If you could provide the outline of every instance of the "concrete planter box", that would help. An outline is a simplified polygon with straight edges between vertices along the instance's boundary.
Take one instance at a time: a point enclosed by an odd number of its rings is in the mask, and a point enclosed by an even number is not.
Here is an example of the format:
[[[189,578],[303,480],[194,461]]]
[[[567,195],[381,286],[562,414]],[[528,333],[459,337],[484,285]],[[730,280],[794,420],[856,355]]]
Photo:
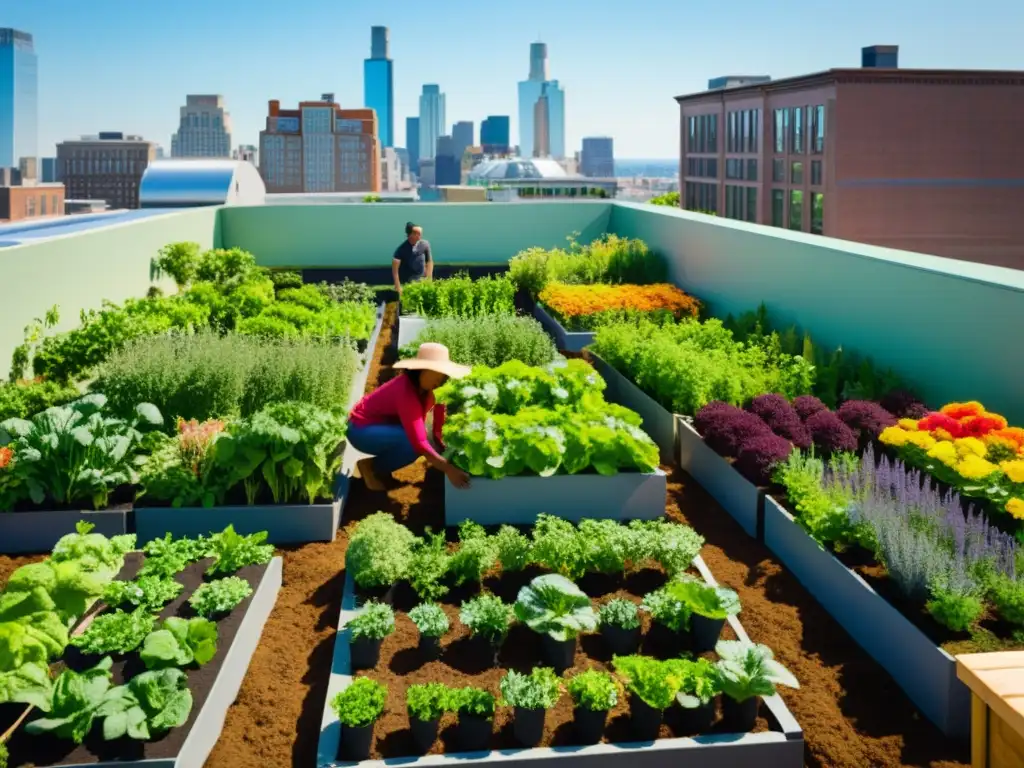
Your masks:
[[[336,500],[331,503],[308,505],[273,505],[175,508],[167,507],[137,508],[134,515],[139,543],[144,543],[171,533],[175,538],[185,536],[210,535],[221,531],[229,525],[234,525],[236,532],[247,535],[262,531],[268,531],[268,542],[277,545],[333,541],[340,521],[341,500]]]
[[[428,321],[424,317],[413,315],[403,315],[399,314],[397,321],[397,343],[400,348],[414,341],[426,326]]]
[[[349,398],[347,406],[349,410],[363,397],[376,346],[382,329],[385,305],[383,303],[378,306],[376,323],[369,339],[365,350],[362,354],[362,363],[351,384]]]
[[[447,526],[457,525],[465,520],[473,520],[483,525],[510,524],[533,524],[540,513],[550,513],[574,522],[585,518],[627,520],[634,519],[657,519],[665,514],[667,476],[659,470],[652,474],[622,472],[613,476],[595,475],[512,476],[496,480],[474,476],[468,489],[457,489],[445,478],[445,522]]]
[[[688,421],[682,417],[677,417],[677,432],[679,443],[679,456],[680,466],[711,495],[741,526],[751,537],[762,538],[760,520],[763,507],[763,492],[739,474],[728,461],[706,445],[702,438]]]
[[[399,764],[421,766],[456,766],[494,763],[511,768],[525,768],[551,764],[564,768],[618,768],[627,764],[634,768],[660,768],[667,765],[677,765],[695,768],[803,768],[804,744],[802,730],[778,695],[764,699],[762,711],[773,727],[771,731],[754,734],[718,734],[688,738],[659,739],[653,742],[603,744],[584,746],[501,750],[364,761],[358,765],[376,768]],[[331,675],[329,680],[318,746],[317,768],[352,764],[339,762],[336,757],[341,736],[340,724],[328,703],[352,682],[349,644],[345,635],[340,632],[336,637]],[[344,627],[357,611],[353,579],[347,578],[337,627]],[[705,580],[714,585],[714,579],[699,556],[694,563]],[[728,620],[739,638],[750,639],[734,616]]]
[[[970,691],[957,677],[955,659],[929,639],[857,574],[816,543],[782,506],[768,495],[764,504],[764,542],[779,560],[864,650],[887,671],[924,715],[949,737],[966,740],[970,732]]]
[[[84,520],[95,525],[93,531],[109,537],[128,533],[130,509],[94,511],[56,511],[0,512],[0,554],[46,553],[50,551],[61,537],[75,532],[77,523]]]
[[[659,447],[663,463],[670,463],[677,458],[678,442],[676,436],[676,416],[645,393],[633,382],[591,351],[590,356],[593,366],[606,383],[605,397],[609,402],[613,402],[637,412],[643,420],[643,428]]]
[[[555,340],[557,348],[562,351],[579,352],[592,343],[595,335],[593,331],[575,332],[566,330],[561,323],[552,317],[539,302],[534,304],[533,315],[541,324],[548,333]]]

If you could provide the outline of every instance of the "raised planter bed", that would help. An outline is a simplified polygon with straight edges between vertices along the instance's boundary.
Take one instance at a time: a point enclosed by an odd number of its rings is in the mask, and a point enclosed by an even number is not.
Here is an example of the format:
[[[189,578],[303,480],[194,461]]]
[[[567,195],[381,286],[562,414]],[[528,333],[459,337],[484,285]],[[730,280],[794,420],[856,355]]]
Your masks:
[[[815,542],[784,508],[769,495],[764,499],[764,542],[780,561],[865,651],[886,670],[925,716],[950,738],[968,739],[970,731],[970,691],[958,678],[955,658],[933,642],[856,573]]]
[[[362,358],[362,365],[354,377],[350,389],[350,394],[347,408],[351,409],[365,393],[365,389],[376,346],[381,332],[384,316],[385,305],[381,303],[378,307],[375,325],[370,337],[366,342],[365,349],[361,352]]]
[[[541,324],[548,333],[555,340],[557,348],[561,351],[579,352],[592,343],[595,335],[593,331],[574,332],[566,330],[561,323],[552,317],[540,303],[535,302],[532,314]]]
[[[803,764],[804,744],[802,730],[778,695],[764,699],[761,711],[771,730],[754,733],[715,733],[692,737],[665,738],[639,743],[624,740],[587,746],[563,746],[485,750],[480,752],[437,754],[416,757],[411,748],[408,755],[389,756],[385,759],[363,761],[358,765],[380,767],[402,763],[426,766],[451,766],[494,762],[509,766],[524,767],[555,759],[559,765],[583,768],[614,768],[625,764],[647,768],[678,764],[698,768],[800,768]],[[344,634],[340,633],[336,638],[332,667],[318,745],[317,768],[351,764],[336,760],[342,729],[328,703],[352,681],[349,645]],[[343,627],[356,613],[356,595],[354,585],[350,577],[346,582],[338,626]],[[698,557],[694,564],[708,583],[715,583],[703,561]],[[737,638],[749,639],[737,620],[729,619]],[[614,723],[609,725],[605,732],[610,739],[616,732]],[[495,738],[503,741],[507,735],[499,726]],[[402,736],[400,732],[389,733],[389,739]],[[399,651],[394,658],[404,658],[405,651]],[[514,641],[511,637],[506,643],[506,648]]]
[[[479,477],[472,478],[469,489],[457,489],[445,478],[445,522],[447,526],[454,526],[465,520],[473,520],[483,525],[508,524],[532,524],[540,513],[557,511],[559,517],[575,522],[585,518],[627,520],[632,519],[657,519],[665,514],[667,478],[664,472],[658,470],[651,474],[622,472],[611,477],[591,474],[540,476],[512,476],[496,480]]]
[[[605,381],[607,386],[604,395],[607,400],[629,408],[639,414],[643,420],[643,429],[658,445],[663,463],[669,463],[677,459],[678,445],[676,434],[676,416],[645,393],[634,383],[597,355],[591,352],[588,357],[594,368]]]
[[[195,701],[186,725],[170,731],[164,738],[148,742],[123,741],[107,743],[103,742],[99,723],[83,745],[75,746],[72,742],[29,735],[22,730],[16,732],[9,742],[11,766],[30,764],[66,768],[90,766],[102,768],[195,768],[204,764],[221,734],[227,711],[236,698],[268,617],[276,601],[282,582],[282,559],[274,558],[268,565],[243,568],[236,574],[252,585],[254,593],[218,624],[218,650],[213,660],[199,669],[187,669],[189,687]],[[192,566],[177,577],[187,586],[181,596],[165,608],[160,617],[187,615],[186,597],[201,583],[206,561]],[[123,681],[126,664],[125,657],[115,657],[114,682],[118,684]],[[126,567],[134,560],[136,568],[141,562],[141,557],[130,555]]]
[[[428,321],[427,318],[415,315],[405,315],[399,314],[397,321],[397,345],[400,348],[414,341],[426,326]]]
[[[129,532],[130,507],[126,504],[124,508],[98,511],[48,511],[0,512],[0,554],[13,554],[41,553],[50,551],[60,538],[68,534],[75,533],[77,522],[85,520],[95,525],[94,531],[109,537]]]

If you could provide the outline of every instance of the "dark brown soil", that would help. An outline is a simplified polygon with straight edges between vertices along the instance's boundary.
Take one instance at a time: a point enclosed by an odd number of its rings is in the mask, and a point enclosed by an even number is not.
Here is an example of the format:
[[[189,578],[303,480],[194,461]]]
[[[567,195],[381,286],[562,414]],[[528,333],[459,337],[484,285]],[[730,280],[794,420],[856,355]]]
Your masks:
[[[218,640],[216,657],[201,668],[187,669],[189,687],[193,696],[193,706],[189,719],[184,726],[170,731],[161,739],[149,742],[139,742],[124,738],[115,742],[103,742],[99,721],[84,744],[76,746],[72,742],[50,737],[30,736],[22,728],[15,732],[8,745],[10,753],[9,764],[13,767],[32,764],[50,766],[91,764],[109,760],[145,760],[173,757],[179,753],[205,702],[252,599],[251,595],[226,616],[217,622]],[[160,620],[174,615],[189,618],[194,616],[186,600],[204,580],[203,573],[213,560],[207,559],[190,566],[175,578],[186,587],[176,600],[168,604],[160,614]],[[114,684],[118,685],[145,670],[136,652],[122,656],[115,656],[112,672]],[[86,656],[73,647],[69,647],[62,660],[71,669],[84,670],[94,666],[103,656]],[[256,590],[266,570],[266,566],[248,566],[235,574],[247,581]],[[137,553],[128,555],[119,579],[133,579],[145,557]],[[30,714],[31,720],[41,713]]]

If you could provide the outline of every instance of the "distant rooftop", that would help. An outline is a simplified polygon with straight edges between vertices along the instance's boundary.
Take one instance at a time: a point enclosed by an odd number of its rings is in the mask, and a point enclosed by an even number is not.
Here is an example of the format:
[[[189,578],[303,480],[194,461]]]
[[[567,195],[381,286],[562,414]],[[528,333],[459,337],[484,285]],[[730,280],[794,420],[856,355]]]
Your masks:
[[[771,76],[763,75],[750,76],[748,75],[729,75],[709,79],[708,84],[708,90],[716,90],[726,88],[732,88],[763,83],[771,80]]]
[[[155,209],[148,209],[65,216],[30,222],[0,225],[0,248],[24,244],[30,242],[74,234],[118,223],[123,223],[166,213],[170,211]]]

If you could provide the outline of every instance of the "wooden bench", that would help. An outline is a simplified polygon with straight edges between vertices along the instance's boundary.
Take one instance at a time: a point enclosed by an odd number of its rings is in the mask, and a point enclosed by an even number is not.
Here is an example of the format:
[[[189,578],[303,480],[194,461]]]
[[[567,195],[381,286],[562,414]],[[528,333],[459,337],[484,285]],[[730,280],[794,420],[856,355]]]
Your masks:
[[[1024,768],[1024,651],[966,654],[957,657],[957,676],[972,691],[971,746],[972,768]]]

